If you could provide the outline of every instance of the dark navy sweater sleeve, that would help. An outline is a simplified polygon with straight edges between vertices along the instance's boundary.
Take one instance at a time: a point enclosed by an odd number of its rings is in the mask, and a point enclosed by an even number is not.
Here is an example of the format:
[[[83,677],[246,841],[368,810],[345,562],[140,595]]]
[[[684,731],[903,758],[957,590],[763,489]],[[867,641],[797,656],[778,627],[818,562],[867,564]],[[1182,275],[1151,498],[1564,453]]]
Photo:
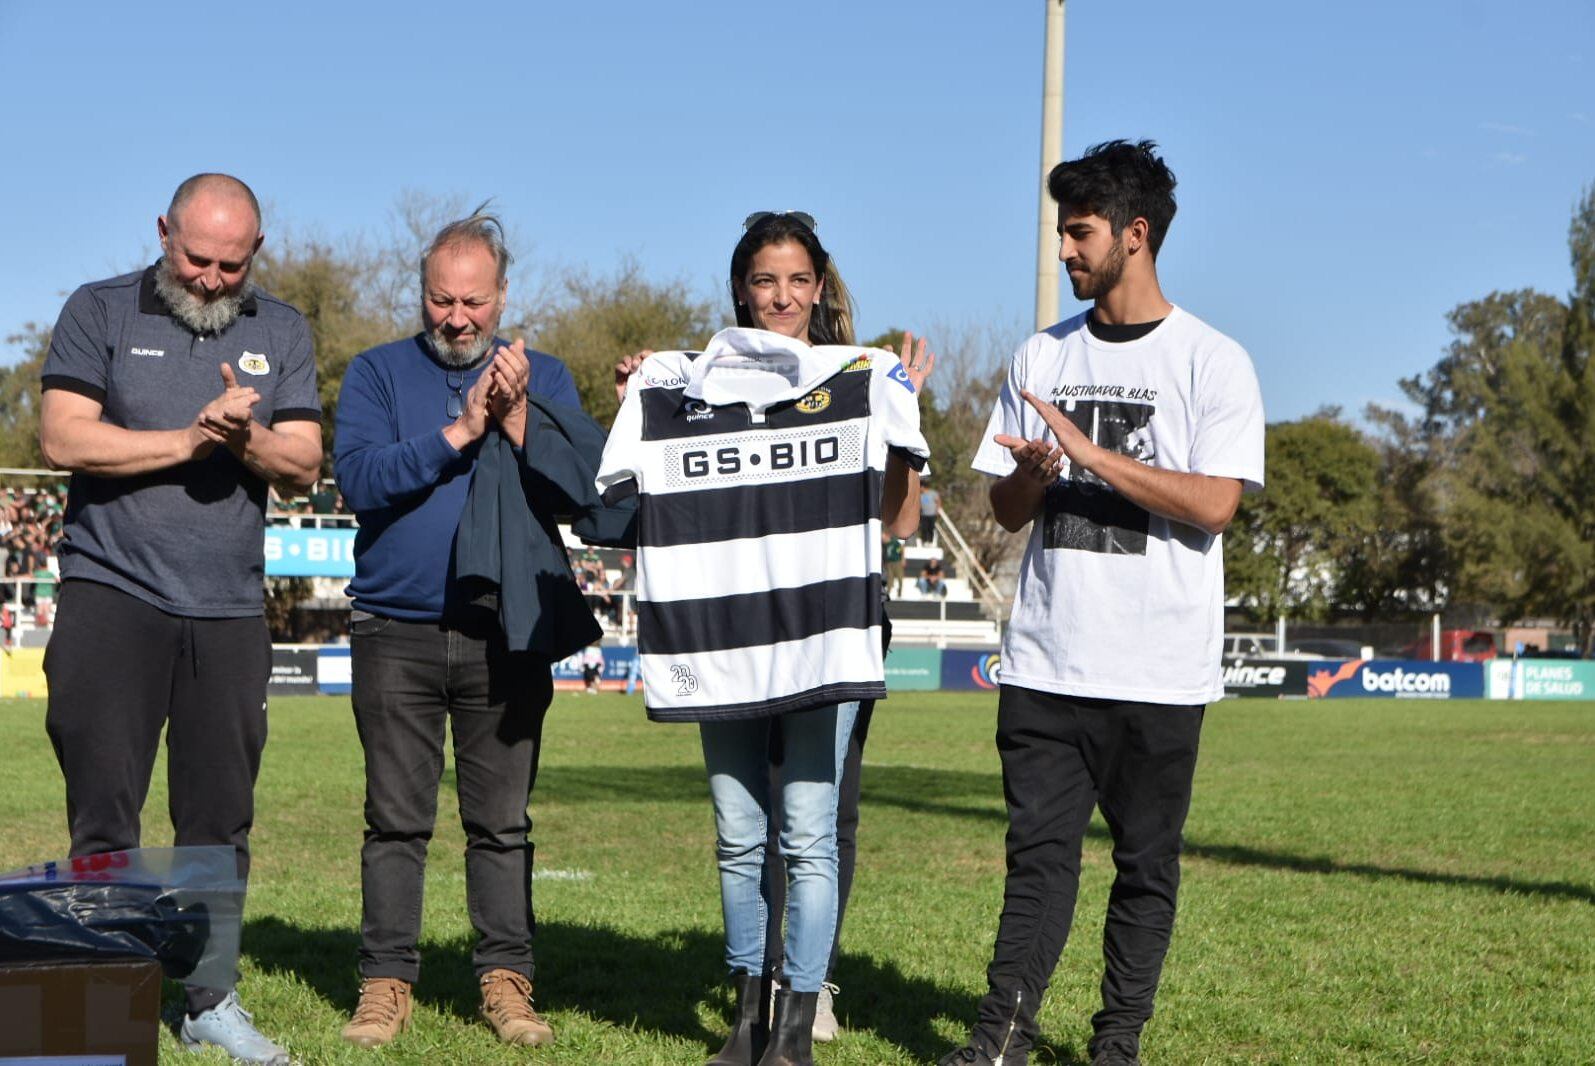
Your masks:
[[[345,500],[356,513],[392,506],[438,483],[448,465],[461,457],[443,435],[441,427],[400,440],[396,390],[402,384],[380,370],[369,352],[351,362],[341,388],[335,423],[334,450],[334,474]]]

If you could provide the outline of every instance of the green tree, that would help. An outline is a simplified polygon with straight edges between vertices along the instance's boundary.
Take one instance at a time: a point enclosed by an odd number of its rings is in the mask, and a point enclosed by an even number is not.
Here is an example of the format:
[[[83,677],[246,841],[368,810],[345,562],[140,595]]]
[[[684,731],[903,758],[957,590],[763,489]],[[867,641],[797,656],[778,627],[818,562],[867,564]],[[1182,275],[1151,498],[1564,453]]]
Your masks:
[[[5,343],[22,348],[22,356],[15,364],[0,368],[0,466],[19,468],[41,468],[46,466],[39,443],[40,372],[50,345],[51,330],[28,322],[20,332],[7,337]]]
[[[557,297],[536,309],[524,328],[529,344],[562,360],[572,373],[585,410],[602,424],[610,425],[618,408],[614,390],[613,366],[620,358],[644,350],[700,349],[723,322],[710,302],[691,295],[684,282],[650,282],[635,261],[627,260],[612,274],[598,277],[583,270],[571,270],[559,280]]]
[[[1224,537],[1226,587],[1256,623],[1282,616],[1309,619],[1321,618],[1342,600],[1342,583],[1358,548],[1377,526],[1379,452],[1353,427],[1340,420],[1338,409],[1327,409],[1303,420],[1271,424],[1266,428],[1267,492],[1243,496],[1234,521]]]
[[[1404,392],[1423,409],[1424,444],[1435,462],[1431,483],[1439,499],[1447,550],[1455,562],[1453,600],[1493,605],[1504,618],[1551,617],[1571,625],[1587,653],[1595,647],[1595,366],[1595,190],[1587,191],[1574,214],[1569,236],[1575,288],[1565,301],[1529,290],[1495,294],[1460,306],[1449,315],[1455,338],[1443,359],[1423,377],[1402,381]]]
[[[1420,421],[1371,404],[1363,414],[1376,433],[1371,441],[1380,453],[1377,509],[1378,521],[1351,547],[1341,579],[1339,608],[1357,610],[1366,622],[1413,612],[1429,613],[1447,606],[1452,563],[1443,533],[1440,499],[1434,476],[1436,463]]]
[[[299,241],[291,238],[266,245],[257,261],[255,280],[260,287],[297,308],[305,317],[310,328],[316,356],[319,395],[322,403],[323,470],[331,474],[332,434],[338,394],[346,368],[357,353],[390,340],[401,333],[403,326],[369,301],[370,283],[379,273],[379,262],[351,247],[340,248],[315,240]]]

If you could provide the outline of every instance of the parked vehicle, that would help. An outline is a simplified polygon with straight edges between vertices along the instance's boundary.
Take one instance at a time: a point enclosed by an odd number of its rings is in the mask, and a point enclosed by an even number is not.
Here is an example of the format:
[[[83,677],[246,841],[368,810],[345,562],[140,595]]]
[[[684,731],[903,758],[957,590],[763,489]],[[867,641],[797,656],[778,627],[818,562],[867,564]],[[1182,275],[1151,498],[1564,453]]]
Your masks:
[[[1355,660],[1362,659],[1365,645],[1358,641],[1339,638],[1308,638],[1290,642],[1288,646],[1291,651],[1318,658],[1334,660]]]
[[[1441,631],[1440,652],[1439,659],[1443,661],[1482,662],[1496,658],[1499,653],[1494,635],[1483,630],[1453,629]],[[1434,659],[1431,636],[1425,636],[1403,647],[1402,652],[1404,658],[1416,660]]]
[[[1233,633],[1224,635],[1222,657],[1229,658],[1311,659],[1318,657],[1311,654],[1292,650],[1278,651],[1276,635],[1269,633]]]

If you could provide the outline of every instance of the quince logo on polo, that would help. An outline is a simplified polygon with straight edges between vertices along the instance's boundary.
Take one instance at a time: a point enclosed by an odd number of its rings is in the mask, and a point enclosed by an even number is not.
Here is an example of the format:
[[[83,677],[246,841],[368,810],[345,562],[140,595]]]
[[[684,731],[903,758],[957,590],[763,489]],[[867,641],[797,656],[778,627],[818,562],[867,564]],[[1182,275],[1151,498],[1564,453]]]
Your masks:
[[[1363,691],[1394,694],[1400,696],[1430,696],[1441,697],[1449,695],[1451,684],[1450,674],[1443,672],[1410,671],[1397,667],[1389,670],[1363,669],[1361,677]]]

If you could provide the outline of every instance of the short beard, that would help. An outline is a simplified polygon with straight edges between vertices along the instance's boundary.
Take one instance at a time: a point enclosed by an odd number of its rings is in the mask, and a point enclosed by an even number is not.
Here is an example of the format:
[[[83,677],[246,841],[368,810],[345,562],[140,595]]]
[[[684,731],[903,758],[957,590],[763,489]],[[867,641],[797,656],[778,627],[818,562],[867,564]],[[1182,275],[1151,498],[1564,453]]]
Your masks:
[[[251,289],[250,280],[253,268],[252,260],[246,267],[243,277],[235,287],[209,299],[196,295],[182,283],[168,259],[164,257],[157,262],[154,279],[156,292],[176,318],[194,333],[201,335],[218,334],[232,324],[242,311],[243,304]]]
[[[468,342],[450,342],[441,328],[423,331],[427,345],[438,361],[451,368],[464,368],[472,366],[480,360],[492,344],[493,338],[492,333],[481,333]]]
[[[1074,296],[1079,300],[1098,300],[1115,288],[1122,277],[1127,260],[1127,253],[1124,248],[1122,234],[1115,240],[1102,264],[1078,279],[1071,273],[1070,281]]]

